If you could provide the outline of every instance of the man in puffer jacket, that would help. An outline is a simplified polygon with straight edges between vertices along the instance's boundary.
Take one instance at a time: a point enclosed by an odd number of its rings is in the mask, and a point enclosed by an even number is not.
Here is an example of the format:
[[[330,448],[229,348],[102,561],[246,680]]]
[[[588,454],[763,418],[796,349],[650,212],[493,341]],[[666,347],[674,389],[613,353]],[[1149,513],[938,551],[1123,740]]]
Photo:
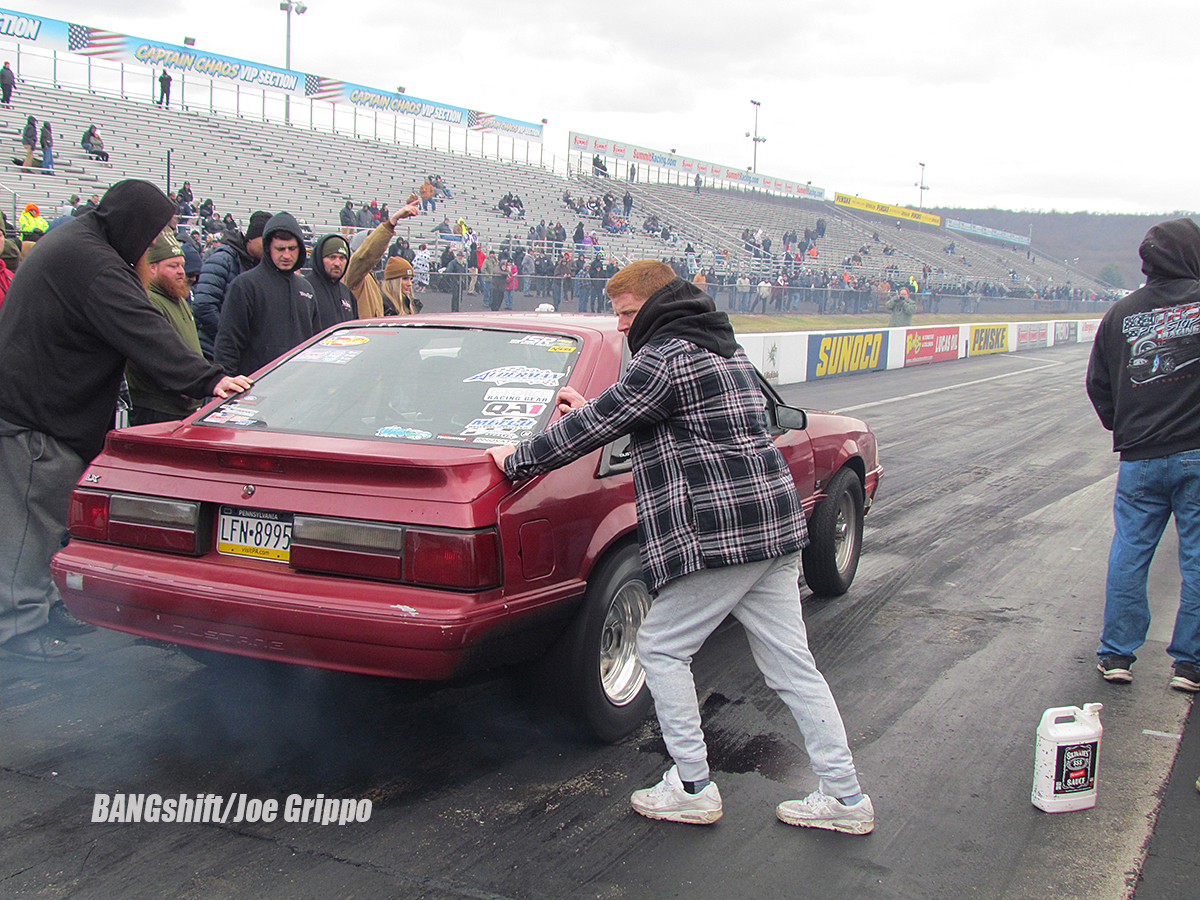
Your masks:
[[[207,359],[214,359],[214,347],[222,309],[229,286],[237,277],[255,267],[262,258],[262,243],[263,229],[272,216],[264,211],[257,211],[251,216],[249,225],[244,236],[235,229],[226,231],[220,244],[205,261],[194,291],[193,310],[202,351]]]

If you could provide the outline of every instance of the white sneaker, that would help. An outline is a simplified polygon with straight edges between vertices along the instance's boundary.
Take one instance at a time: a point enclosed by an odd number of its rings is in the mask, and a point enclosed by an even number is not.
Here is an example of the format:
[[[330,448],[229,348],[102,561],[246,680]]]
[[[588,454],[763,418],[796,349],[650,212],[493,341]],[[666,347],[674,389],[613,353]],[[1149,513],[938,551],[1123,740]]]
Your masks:
[[[776,812],[779,820],[790,825],[819,828],[853,834],[866,834],[872,832],[874,825],[874,814],[872,802],[866,794],[857,804],[845,805],[818,790],[812,793],[802,800],[792,800],[779,803]]]
[[[631,803],[635,811],[649,818],[697,824],[710,824],[717,821],[722,815],[722,803],[718,787],[712,782],[697,794],[689,794],[684,787],[674,764],[664,775],[662,780],[653,787],[636,791],[632,794]]]

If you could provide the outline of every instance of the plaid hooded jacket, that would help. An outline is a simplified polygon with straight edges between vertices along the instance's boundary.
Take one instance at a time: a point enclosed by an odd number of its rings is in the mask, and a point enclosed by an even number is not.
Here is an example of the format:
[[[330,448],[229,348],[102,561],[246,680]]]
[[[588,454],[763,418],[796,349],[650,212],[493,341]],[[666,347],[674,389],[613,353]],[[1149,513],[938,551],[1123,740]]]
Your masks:
[[[729,359],[682,338],[661,335],[652,336],[635,354],[623,378],[581,408],[568,413],[546,431],[525,442],[505,461],[505,474],[514,479],[530,477],[564,465],[625,434],[630,434],[642,566],[652,591],[689,572],[778,557],[802,549],[808,542],[801,502],[785,460],[772,441],[755,369],[737,345]]]

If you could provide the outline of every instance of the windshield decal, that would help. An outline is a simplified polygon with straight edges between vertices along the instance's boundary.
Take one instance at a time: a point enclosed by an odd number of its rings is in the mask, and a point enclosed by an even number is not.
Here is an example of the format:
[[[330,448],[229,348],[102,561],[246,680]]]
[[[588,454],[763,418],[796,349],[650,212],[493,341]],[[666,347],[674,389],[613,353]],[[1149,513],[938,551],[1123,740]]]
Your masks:
[[[554,345],[546,348],[548,352],[573,353],[577,348],[573,345]]]
[[[369,343],[370,337],[359,335],[343,335],[335,334],[319,341],[319,345],[340,347]]]
[[[550,335],[541,335],[527,334],[519,338],[514,338],[509,341],[509,345],[517,345],[543,347],[552,347],[564,343],[564,339],[560,336]]]
[[[485,405],[481,413],[486,416],[526,416],[539,417],[545,410],[548,404],[542,403],[498,402],[492,402]]]
[[[551,401],[555,394],[554,390],[515,388],[503,388],[495,387],[487,390],[484,396],[484,402],[497,401],[520,402],[546,402]]]
[[[486,434],[499,435],[512,435],[522,432],[527,432],[536,425],[536,419],[530,418],[477,418],[470,422],[463,430],[464,435]]]
[[[475,437],[471,442],[475,444],[490,445],[510,445],[515,443],[514,439],[501,437]]]
[[[400,426],[386,426],[379,429],[375,432],[375,436],[380,437],[388,437],[401,438],[413,440],[425,440],[433,437],[431,432]]]
[[[295,360],[343,365],[349,362],[363,352],[362,350],[350,350],[337,348],[323,349],[316,347],[311,347],[302,351],[293,358]]]
[[[257,417],[261,414],[256,410],[240,408],[236,406],[229,406],[216,409],[200,420],[205,423],[235,426],[251,426],[266,424]]]
[[[550,370],[525,366],[507,366],[488,370],[464,379],[464,383],[481,382],[490,382],[500,385],[514,383],[553,386],[557,386],[563,377],[563,373],[556,373]]]

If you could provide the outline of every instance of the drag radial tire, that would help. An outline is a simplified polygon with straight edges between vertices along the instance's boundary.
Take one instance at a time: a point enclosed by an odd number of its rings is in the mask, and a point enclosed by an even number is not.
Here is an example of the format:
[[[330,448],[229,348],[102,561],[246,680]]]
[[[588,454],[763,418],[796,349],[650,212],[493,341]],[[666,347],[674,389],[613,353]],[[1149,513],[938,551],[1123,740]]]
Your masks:
[[[548,656],[549,670],[559,681],[560,695],[570,713],[597,739],[607,742],[617,741],[633,732],[645,719],[651,701],[643,670],[636,657],[636,632],[651,605],[651,598],[642,570],[636,544],[628,543],[616,549],[601,561],[589,575],[585,597],[575,619]]]
[[[835,596],[843,594],[849,589],[856,572],[862,544],[864,496],[862,486],[853,469],[843,468],[829,482],[826,489],[826,497],[818,506],[808,524],[810,543],[802,552],[804,578],[810,589],[818,596]]]

